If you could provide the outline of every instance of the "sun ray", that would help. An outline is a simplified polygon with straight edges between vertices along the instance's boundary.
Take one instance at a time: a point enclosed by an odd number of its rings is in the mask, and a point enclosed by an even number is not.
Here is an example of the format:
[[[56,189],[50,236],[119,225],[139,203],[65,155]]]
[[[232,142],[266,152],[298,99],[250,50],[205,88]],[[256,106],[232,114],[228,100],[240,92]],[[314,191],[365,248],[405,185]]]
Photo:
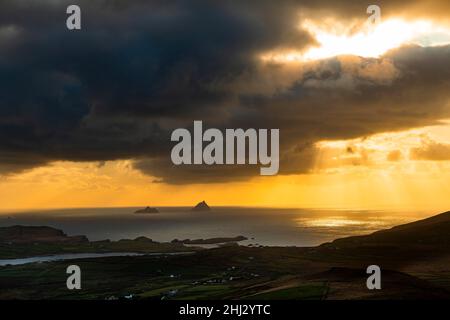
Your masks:
[[[427,20],[408,21],[400,19],[390,19],[373,26],[366,25],[362,26],[358,32],[349,32],[355,27],[349,26],[347,32],[342,31],[342,26],[334,26],[330,23],[322,24],[312,20],[305,20],[299,27],[309,32],[317,42],[317,46],[312,47],[306,51],[288,50],[282,50],[267,52],[261,56],[262,61],[279,63],[300,62],[329,58],[341,55],[355,55],[370,58],[378,58],[390,50],[399,47],[403,45],[412,44],[424,46],[430,46],[445,45],[450,43],[450,29],[444,27]]]

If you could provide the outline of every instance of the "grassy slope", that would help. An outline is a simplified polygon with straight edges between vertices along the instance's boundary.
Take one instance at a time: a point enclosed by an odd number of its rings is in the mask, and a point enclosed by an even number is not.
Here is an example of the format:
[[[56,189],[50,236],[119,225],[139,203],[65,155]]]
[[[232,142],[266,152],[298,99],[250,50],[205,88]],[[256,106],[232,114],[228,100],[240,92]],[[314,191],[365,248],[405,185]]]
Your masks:
[[[197,248],[184,246],[180,243],[160,243],[142,240],[119,240],[121,241],[107,242],[73,243],[47,243],[25,244],[16,244],[12,245],[4,244],[0,244],[0,259],[11,259],[35,256],[70,253],[93,253],[116,252],[131,252],[144,253],[167,252],[182,252],[199,250]]]
[[[76,260],[83,273],[83,291],[68,291],[65,287],[67,261],[0,268],[0,298],[103,299],[111,295],[120,296],[132,293],[138,298],[159,299],[163,296],[177,299],[253,299],[428,299],[433,298],[450,299],[450,251],[445,241],[449,233],[448,224],[449,212],[435,217],[366,236],[341,239],[315,248],[252,248],[235,246],[200,251],[193,255],[185,256],[147,257],[123,257]],[[366,276],[365,269],[369,264],[378,264],[382,268],[383,290],[370,292],[365,286]],[[174,296],[166,296],[170,290],[177,290]]]

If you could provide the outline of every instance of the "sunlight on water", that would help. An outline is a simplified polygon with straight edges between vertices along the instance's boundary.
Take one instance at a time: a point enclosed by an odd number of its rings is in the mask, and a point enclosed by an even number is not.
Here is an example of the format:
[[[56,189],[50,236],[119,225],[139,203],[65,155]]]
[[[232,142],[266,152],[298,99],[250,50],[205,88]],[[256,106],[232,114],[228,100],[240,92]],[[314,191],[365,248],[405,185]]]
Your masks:
[[[298,223],[303,226],[316,227],[340,227],[356,225],[361,225],[367,223],[367,222],[355,220],[348,219],[344,217],[329,217],[331,218],[309,219],[311,220],[301,219],[303,218],[297,219]]]
[[[69,235],[85,235],[92,241],[108,239],[112,240],[131,239],[141,236],[145,236],[156,241],[165,242],[175,239],[192,239],[220,237],[230,237],[242,235],[249,239],[239,244],[246,245],[298,246],[313,246],[346,236],[367,234],[377,230],[389,228],[393,226],[425,218],[439,212],[405,212],[365,210],[329,210],[258,208],[218,207],[208,212],[192,212],[190,208],[172,207],[161,207],[158,214],[134,214],[135,208],[104,208],[66,209],[12,213],[0,216],[0,226],[25,225],[49,226],[60,229]]]

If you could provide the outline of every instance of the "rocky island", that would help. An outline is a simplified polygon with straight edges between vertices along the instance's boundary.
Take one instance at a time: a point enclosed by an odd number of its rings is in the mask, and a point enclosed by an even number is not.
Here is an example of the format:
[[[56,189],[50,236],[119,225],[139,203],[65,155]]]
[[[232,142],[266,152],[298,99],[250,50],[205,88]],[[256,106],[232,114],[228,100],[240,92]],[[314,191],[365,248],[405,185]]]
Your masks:
[[[172,240],[172,243],[176,243],[191,244],[189,245],[196,244],[216,244],[236,242],[247,240],[249,238],[247,238],[243,236],[238,236],[234,237],[223,237],[204,239],[193,239],[195,240],[188,239],[180,240],[176,239]]]
[[[144,214],[159,213],[159,210],[155,208],[151,207],[149,207],[147,206],[146,208],[137,210],[133,213],[138,214]]]
[[[211,209],[205,201],[203,201],[199,203],[198,204],[190,210],[194,211],[210,211]]]

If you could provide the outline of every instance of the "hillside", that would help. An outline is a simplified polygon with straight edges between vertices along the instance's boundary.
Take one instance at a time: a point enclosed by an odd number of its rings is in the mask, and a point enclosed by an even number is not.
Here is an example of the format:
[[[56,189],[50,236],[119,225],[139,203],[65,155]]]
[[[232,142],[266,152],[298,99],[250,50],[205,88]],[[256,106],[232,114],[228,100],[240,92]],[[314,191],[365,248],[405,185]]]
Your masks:
[[[366,245],[389,246],[387,245],[404,246],[431,246],[441,248],[445,248],[450,246],[450,212],[446,212],[441,214],[425,219],[402,225],[396,226],[390,229],[382,230],[373,233],[369,235],[359,236],[355,236],[334,240],[333,242],[324,244],[322,246],[352,247]]]
[[[25,244],[7,244],[0,242],[0,258],[12,258],[61,253],[90,252],[154,252],[159,253],[187,252],[183,255],[153,255],[83,259],[77,260],[86,278],[82,294],[70,292],[60,285],[68,263],[63,261],[0,267],[0,281],[3,285],[0,295],[0,299],[48,298],[55,299],[106,299],[131,294],[138,299],[346,299],[450,299],[450,277],[448,266],[450,262],[449,230],[450,212],[364,236],[343,238],[317,247],[268,247],[226,246],[208,249],[185,247],[182,240],[169,243],[158,243],[142,236],[133,240],[101,241],[73,245]],[[0,228],[0,238],[36,233],[42,236],[65,237],[62,231],[50,228],[16,227]],[[375,264],[382,268],[383,290],[366,290],[367,266]],[[201,243],[214,242],[218,239],[184,240]],[[50,268],[58,272],[44,272]],[[24,287],[23,283],[34,283]]]
[[[57,242],[80,243],[87,243],[88,241],[87,237],[83,236],[68,236],[61,230],[46,226],[25,226],[15,225],[17,226],[5,227],[0,227],[0,243],[19,243],[23,244],[30,243],[52,243]]]

